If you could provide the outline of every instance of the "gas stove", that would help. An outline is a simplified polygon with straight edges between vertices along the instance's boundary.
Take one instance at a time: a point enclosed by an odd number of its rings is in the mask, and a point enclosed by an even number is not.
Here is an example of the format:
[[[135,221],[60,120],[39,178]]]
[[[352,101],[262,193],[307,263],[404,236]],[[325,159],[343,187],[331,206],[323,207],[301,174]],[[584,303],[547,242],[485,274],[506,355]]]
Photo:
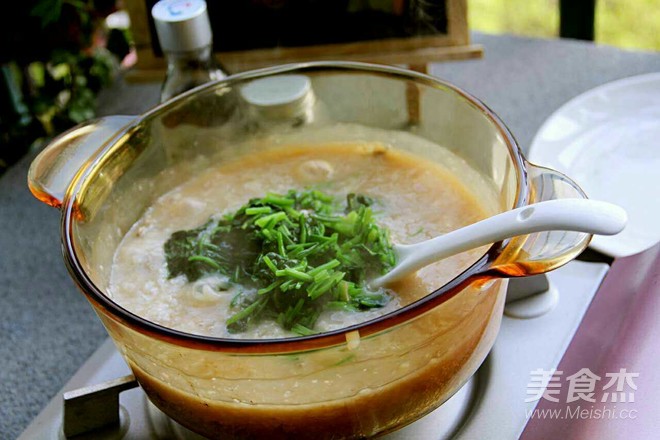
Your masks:
[[[574,261],[544,276],[511,280],[505,311],[498,337],[492,351],[474,376],[453,397],[427,416],[400,430],[382,437],[387,440],[420,439],[443,440],[447,439],[462,440],[481,438],[509,440],[520,437],[538,400],[529,399],[529,386],[532,372],[556,369],[609,268],[606,263]],[[109,439],[202,439],[165,415],[150,403],[131,375],[128,366],[108,339],[88,360],[21,435],[18,440],[48,440],[69,438],[102,440]],[[103,424],[106,428],[94,429],[97,424]]]

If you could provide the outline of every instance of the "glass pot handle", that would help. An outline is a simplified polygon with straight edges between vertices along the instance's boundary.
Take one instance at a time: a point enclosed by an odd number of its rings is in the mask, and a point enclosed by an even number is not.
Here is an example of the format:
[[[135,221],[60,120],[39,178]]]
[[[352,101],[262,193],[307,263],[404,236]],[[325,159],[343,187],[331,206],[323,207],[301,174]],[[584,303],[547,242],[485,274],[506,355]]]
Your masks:
[[[548,231],[512,238],[506,245],[502,253],[489,265],[488,270],[497,272],[499,276],[515,277],[533,275],[547,272],[556,269],[572,260],[585,250],[593,236],[587,233],[566,231]],[[572,198],[577,199],[587,199],[586,194],[575,182],[562,173],[527,162],[529,194],[528,204],[537,203],[541,201]]]
[[[28,172],[28,183],[30,190],[35,197],[46,204],[59,208],[61,207],[68,189],[77,176],[94,156],[94,154],[128,125],[135,120],[136,116],[108,116],[88,121],[76,126],[54,138],[33,161]]]

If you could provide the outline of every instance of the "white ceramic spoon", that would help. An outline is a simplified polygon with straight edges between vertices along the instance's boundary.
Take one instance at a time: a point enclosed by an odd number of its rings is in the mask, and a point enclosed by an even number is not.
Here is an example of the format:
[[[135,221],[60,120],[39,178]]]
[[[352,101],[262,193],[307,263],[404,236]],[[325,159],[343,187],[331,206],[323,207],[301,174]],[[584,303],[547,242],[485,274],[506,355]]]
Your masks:
[[[627,223],[627,213],[619,206],[606,202],[581,199],[562,199],[541,202],[502,213],[440,236],[412,245],[395,244],[394,248],[398,263],[386,274],[370,282],[371,287],[378,287],[398,280],[434,262],[455,254],[517,236],[538,232],[555,230],[584,232],[590,234],[613,235],[622,231]]]

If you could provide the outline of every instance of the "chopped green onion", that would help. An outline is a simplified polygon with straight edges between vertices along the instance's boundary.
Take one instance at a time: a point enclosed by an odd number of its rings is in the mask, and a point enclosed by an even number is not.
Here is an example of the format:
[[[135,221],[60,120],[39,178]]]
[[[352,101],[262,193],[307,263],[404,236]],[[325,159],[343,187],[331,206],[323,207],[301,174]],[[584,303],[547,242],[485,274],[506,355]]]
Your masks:
[[[274,205],[278,207],[283,207],[290,206],[295,204],[295,200],[275,194],[269,193],[262,200],[263,203]]]
[[[316,334],[317,332],[302,325],[298,323],[296,323],[291,327],[291,331],[298,334],[302,336],[307,336]]]
[[[337,259],[334,259],[317,267],[309,271],[309,275],[314,276],[321,271],[333,269],[341,264]]]
[[[234,324],[239,321],[245,319],[255,312],[262,306],[266,303],[264,299],[261,299],[254,302],[245,308],[238,312],[232,316],[227,320],[227,326]]]
[[[267,229],[271,229],[279,222],[287,218],[286,212],[279,212],[275,213],[262,217],[255,221],[255,224],[261,228]]]
[[[257,291],[258,295],[262,295],[269,292],[278,287],[282,284],[282,281],[280,280],[278,281],[276,281],[270,284],[268,287],[260,289]]]
[[[284,269],[275,271],[275,275],[279,277],[285,276],[296,279],[302,281],[309,281],[313,280],[313,277],[307,274],[291,268]]]
[[[266,255],[265,254],[262,258],[262,259],[264,262],[273,273],[276,273],[278,269],[277,268],[270,258]]]
[[[230,307],[236,311],[226,322],[229,331],[241,331],[267,317],[275,319],[284,328],[300,335],[313,334],[316,320],[323,309],[338,309],[355,312],[384,306],[391,297],[383,290],[371,291],[366,287],[365,281],[385,272],[397,262],[387,231],[375,223],[371,207],[375,200],[363,195],[349,194],[343,207],[333,197],[318,190],[289,191],[285,194],[268,194],[264,197],[253,199],[233,213],[213,217],[205,224],[196,229],[175,232],[165,244],[165,256],[170,277],[185,275],[189,282],[214,273],[224,274],[241,287],[241,292],[232,299]]]
[[[272,212],[271,208],[267,206],[262,206],[264,207],[256,207],[246,208],[245,210],[245,214],[247,215],[251,215],[268,214]]]
[[[193,255],[188,258],[189,263],[190,262],[202,262],[208,265],[217,270],[221,269],[221,267],[217,262],[210,258],[202,255]]]

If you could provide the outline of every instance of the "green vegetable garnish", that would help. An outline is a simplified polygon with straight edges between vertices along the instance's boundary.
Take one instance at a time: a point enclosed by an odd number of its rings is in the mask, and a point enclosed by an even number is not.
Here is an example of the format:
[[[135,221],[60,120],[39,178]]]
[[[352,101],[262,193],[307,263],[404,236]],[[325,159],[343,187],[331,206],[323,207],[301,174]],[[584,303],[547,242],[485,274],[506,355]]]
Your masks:
[[[253,199],[234,213],[218,219],[212,219],[197,229],[174,232],[164,246],[165,254],[170,278],[183,275],[191,282],[207,275],[223,274],[244,288],[231,302],[231,308],[237,311],[227,320],[228,331],[239,332],[266,316],[274,319],[284,328],[302,335],[315,334],[314,325],[319,315],[325,308],[358,311],[382,307],[390,301],[390,295],[383,289],[371,290],[366,285],[367,280],[387,272],[396,262],[387,230],[378,226],[373,217],[372,207],[374,200],[364,195],[348,194],[345,206],[340,206],[333,197],[316,190],[290,191],[286,195],[268,194],[262,198]]]

